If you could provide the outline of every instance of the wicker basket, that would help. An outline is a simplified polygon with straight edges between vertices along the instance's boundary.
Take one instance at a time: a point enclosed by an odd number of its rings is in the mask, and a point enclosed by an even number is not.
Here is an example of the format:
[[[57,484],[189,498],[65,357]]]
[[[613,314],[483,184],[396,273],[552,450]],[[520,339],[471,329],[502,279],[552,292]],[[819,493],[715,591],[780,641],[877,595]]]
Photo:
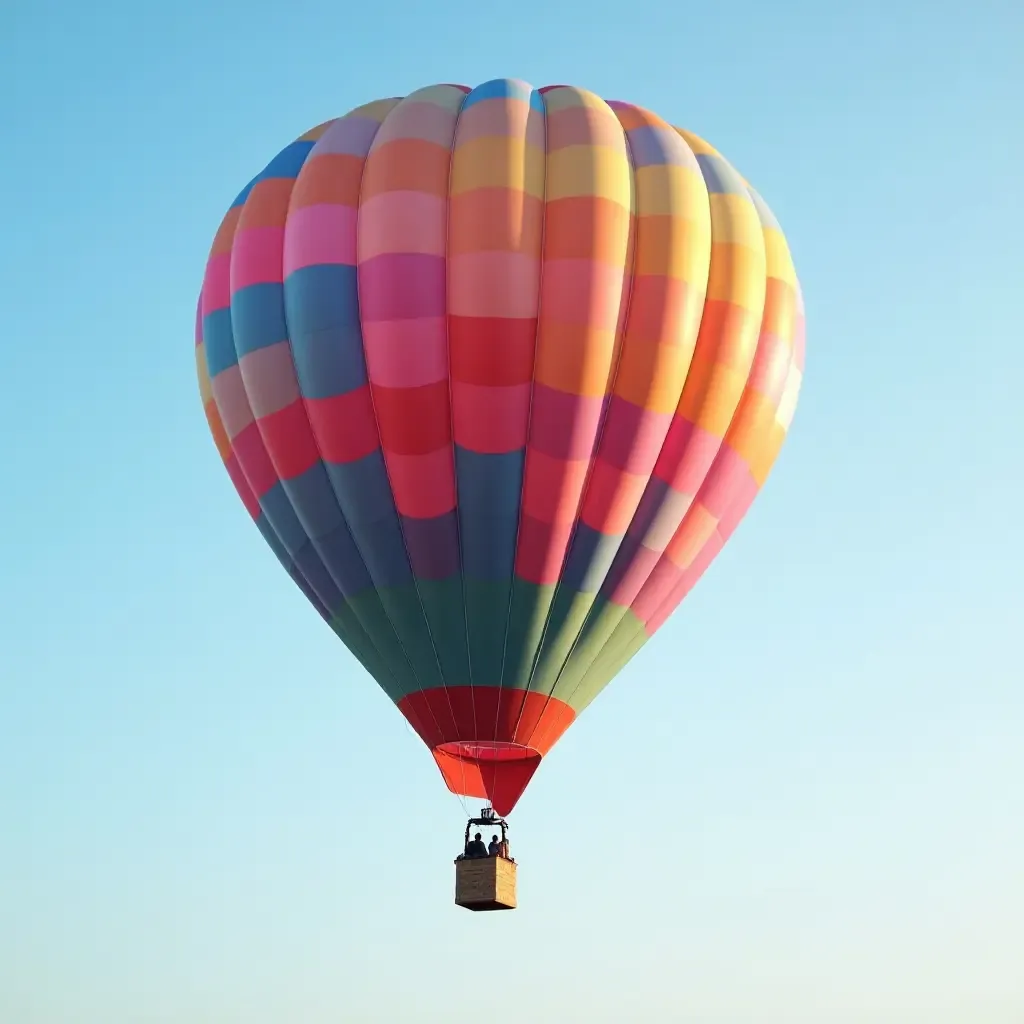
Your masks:
[[[456,861],[456,880],[455,903],[460,906],[475,911],[507,910],[516,908],[516,864],[512,861],[496,855],[484,858],[469,858]]]

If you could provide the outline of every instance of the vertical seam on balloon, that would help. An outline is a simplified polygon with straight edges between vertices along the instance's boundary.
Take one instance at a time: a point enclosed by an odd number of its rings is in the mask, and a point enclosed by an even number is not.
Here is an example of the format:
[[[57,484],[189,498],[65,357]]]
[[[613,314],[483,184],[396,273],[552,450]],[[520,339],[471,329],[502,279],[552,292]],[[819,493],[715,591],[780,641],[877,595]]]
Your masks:
[[[588,612],[580,629],[579,633],[574,641],[566,660],[552,689],[553,694],[561,677],[562,672],[568,664],[573,654],[580,639],[583,635],[597,605],[596,599],[594,604]],[[607,647],[607,643],[601,646],[596,652],[581,675],[572,691],[566,698],[566,703],[571,705],[571,701],[587,676],[593,667]],[[629,535],[629,528],[635,520],[636,516],[643,504],[643,499],[646,495],[647,489],[650,485],[651,479],[649,478],[637,507],[630,519],[623,536],[623,542]],[[659,449],[658,459],[653,464],[657,466],[657,462],[665,448],[671,428],[671,421],[668,429]],[[706,294],[709,277],[705,284],[705,299],[702,305],[701,316],[701,323],[707,309]],[[677,399],[677,405],[682,396],[682,393],[685,389],[686,381],[689,376],[689,368],[688,366],[686,378],[684,378],[680,393],[679,399]],[[705,182],[705,195],[707,196],[708,204],[709,218],[711,213],[710,206],[710,195]],[[710,250],[713,240],[713,234],[709,238],[709,254],[708,275],[710,275]],[[700,331],[700,325],[698,323],[694,337],[695,344]],[[679,136],[680,139],[687,148],[692,150],[685,138]],[[605,579],[602,583],[602,587],[607,578],[607,573]],[[648,573],[647,579],[650,578],[651,573]],[[597,592],[600,594],[600,587]],[[691,357],[691,367],[692,365],[692,355]],[[624,610],[628,612],[628,607]],[[683,519],[685,521],[685,513]],[[614,559],[612,564],[614,566]]]
[[[298,586],[300,579],[308,588],[308,593],[299,588],[335,634],[339,635],[333,624],[330,610],[317,593],[310,580],[288,553],[280,534],[269,519],[257,498],[247,475],[239,462],[239,470],[256,504],[260,514],[252,521],[261,537],[266,541],[272,552],[289,576]],[[357,659],[370,674],[374,676],[374,668],[366,661],[365,652],[350,648]],[[379,653],[362,624],[357,620],[356,624],[366,637],[373,654],[380,658]],[[269,541],[258,523],[261,518],[267,531],[276,543],[277,547]],[[386,665],[382,664],[387,676],[395,682],[397,687],[397,681]],[[215,401],[211,395],[211,402],[220,421],[220,413]],[[208,373],[210,364],[206,361],[205,344],[203,357]],[[222,459],[222,464],[227,470],[227,461]],[[232,446],[231,455],[237,457]],[[340,637],[348,647],[348,641]]]
[[[411,559],[401,523],[401,517],[394,499],[394,494],[383,446],[381,434],[374,401],[372,384],[369,378],[369,373],[362,327],[361,310],[362,305],[359,284],[358,242],[359,220],[361,213],[363,180],[373,143],[387,118],[397,107],[405,97],[397,102],[385,116],[374,133],[374,137],[367,149],[360,172],[360,180],[355,210],[354,240],[356,248],[356,259],[355,264],[357,299],[357,314],[360,342],[362,351],[364,368],[367,373],[367,392],[373,414],[378,440],[381,459],[391,492],[392,504],[395,511],[396,522],[402,541],[410,574],[429,636],[429,625],[426,621],[426,615],[415,582],[415,574],[412,567]],[[414,677],[420,688],[419,692],[423,693],[423,685],[416,668],[414,659],[407,654],[399,631],[392,620],[383,601],[378,598],[385,617],[391,626],[397,641],[410,666]],[[429,700],[423,700],[437,730],[437,735],[443,738],[443,733]],[[353,542],[362,559],[364,557],[353,535]],[[367,566],[367,574],[376,590],[376,584]],[[454,723],[454,713],[445,690],[451,712]],[[439,674],[443,680],[443,675],[439,666]],[[406,694],[407,698],[412,695]],[[435,659],[437,654],[435,649]]]
[[[299,388],[299,403],[330,492],[334,500],[341,522],[348,534],[372,585],[373,581],[367,563],[345,514],[339,497],[327,469],[327,461],[324,457],[318,435],[310,420],[305,400]],[[363,629],[386,669],[398,685],[395,690],[401,690],[401,683],[391,670],[376,643],[370,630],[366,627],[354,605],[349,601],[326,559],[321,556],[322,564]],[[287,305],[282,287],[282,310],[286,331],[289,357],[292,365],[292,369],[298,383],[298,370],[295,362],[292,338],[288,318]],[[382,604],[382,610],[394,633],[407,663],[415,676],[415,666],[407,654],[395,628]],[[283,232],[287,232],[287,222],[295,186],[294,182],[290,191]],[[299,176],[306,164],[305,159],[294,180],[296,184]],[[285,279],[283,262],[284,252],[282,244],[282,283]],[[311,542],[316,550],[316,542],[310,537]]]
[[[764,200],[742,176],[737,174],[753,205],[757,214],[761,226],[762,238],[764,237],[764,232],[769,229],[772,225],[765,222],[761,208],[762,205],[774,220],[774,215],[767,206]],[[761,336],[764,331],[764,318],[767,307],[767,291],[762,309],[761,320],[759,328],[758,340],[758,344],[755,349],[754,358],[754,362],[756,362],[759,346],[760,348]],[[787,369],[786,382],[788,383],[789,378],[795,365],[795,329],[796,321],[794,318],[794,331],[793,344]],[[751,506],[767,481],[767,477],[774,466],[774,460],[769,466],[764,479],[751,499]],[[741,496],[736,496],[723,513],[722,519],[727,518],[732,509],[742,500]],[[730,420],[730,423],[723,435],[723,446],[728,436],[728,432],[738,412],[743,397],[742,395],[740,401]],[[655,610],[654,615],[656,617],[671,599],[671,593],[659,603]],[[715,531],[722,540],[723,546],[729,539],[721,535],[720,523],[716,524]],[[794,267],[794,299],[796,299],[796,295],[799,288],[799,282],[796,276]],[[767,258],[766,260],[765,274],[766,284],[770,278],[767,272]],[[727,165],[732,166],[726,158],[720,155],[721,158]],[[782,234],[781,227],[776,220],[775,227]],[[740,524],[737,522],[733,528],[733,530],[737,529]],[[782,236],[788,250],[788,241]],[[776,459],[781,452],[781,444],[780,448],[776,455]],[[704,571],[705,573],[710,567],[710,562]],[[677,605],[683,600],[686,595],[683,595]],[[767,242],[766,244],[766,258],[767,256]],[[792,261],[792,255],[790,252],[790,258]],[[695,586],[697,581],[695,580],[693,586]],[[672,610],[671,608],[668,613],[671,614]],[[753,367],[752,362],[751,372]]]
[[[254,491],[244,468],[239,462],[239,470],[256,503],[259,510],[259,515],[263,517],[267,528],[279,545],[281,555],[271,546],[271,551],[289,575],[293,572],[301,578],[310,589],[310,593],[320,607],[316,608],[318,612],[323,608],[322,614],[325,619],[330,620],[330,611],[317,594],[306,574],[302,572],[288,553],[280,534],[267,517]],[[210,370],[205,341],[205,334],[201,326],[203,350],[203,359],[208,379]],[[217,414],[218,418],[222,422],[219,409],[212,394],[212,382],[211,384],[211,401]],[[199,320],[202,321],[202,298],[203,288],[201,288],[199,302]],[[228,441],[231,451],[231,455],[238,459],[229,437]],[[253,520],[253,524],[262,537],[257,518]],[[227,460],[221,459],[222,464],[227,470]]]
[[[373,413],[383,463],[395,510],[397,524],[410,573],[413,587],[437,666],[439,676],[458,739],[461,739],[458,722],[455,717],[452,702],[444,678],[444,674],[418,585],[401,517],[394,499],[394,490],[383,445],[383,441],[373,395],[373,385],[369,378],[368,363],[366,359],[365,341],[362,330],[361,313],[362,306],[358,252],[359,222],[361,216],[363,183],[366,169],[372,150],[372,142],[361,170],[358,202],[356,208],[356,263],[357,305],[360,311],[360,341],[363,348],[363,356],[367,369],[368,395]],[[394,113],[402,103],[408,101],[412,93],[402,99],[385,117],[380,126]],[[434,715],[442,741],[444,735]],[[401,638],[396,629],[396,635],[401,643]],[[419,678],[413,664],[413,673]],[[425,699],[425,703],[429,706],[429,701]],[[424,692],[421,685],[420,693]]]
[[[299,402],[305,422],[317,453],[319,464],[325,475],[330,492],[334,499],[339,515],[341,523],[350,536],[354,549],[358,554],[372,586],[373,581],[363,555],[352,532],[351,527],[346,518],[339,498],[326,468],[326,464],[317,434],[309,418],[304,397],[299,389]],[[349,604],[353,614],[359,623],[387,673],[396,682],[395,691],[401,691],[401,682],[394,674],[380,650],[370,630],[366,627],[354,605],[349,602],[339,581],[328,562],[321,553],[315,539],[306,531],[307,538],[311,546],[318,556],[325,571],[338,589],[344,601]],[[282,244],[282,315],[285,325],[287,346],[293,372],[298,384],[298,373],[294,358],[294,354],[291,334],[288,322],[287,305],[284,296],[284,272],[283,259],[284,253]],[[385,615],[394,631],[403,655],[415,677],[415,667],[402,646],[400,638],[382,606]],[[305,166],[305,160],[296,175],[289,193],[289,201],[288,208],[290,211],[292,194],[301,171]],[[293,502],[284,489],[282,483],[282,488],[298,519],[298,510]],[[286,209],[285,222],[282,232],[286,231],[288,214]],[[332,613],[332,620],[336,617]]]
[[[451,450],[452,477],[455,494],[455,523],[459,562],[458,575],[462,600],[463,621],[465,632],[467,665],[469,674],[469,687],[474,726],[474,739],[477,731],[472,658],[472,648],[469,627],[465,572],[462,542],[459,478],[457,468],[449,320],[450,312],[449,292],[450,282],[449,256],[450,250],[451,192],[455,152],[458,140],[459,124],[469,94],[466,92],[459,106],[449,156],[448,180],[445,199],[445,254],[444,261],[445,285],[445,306],[444,325],[446,340],[447,384],[449,407],[449,423]],[[460,753],[459,760],[461,768],[463,791],[466,787],[466,762]]]
[[[547,233],[548,151],[548,129],[546,101],[542,92],[535,90],[543,107],[542,113],[544,134],[544,175],[542,199],[542,215],[537,300],[537,315],[535,329],[533,365],[531,369],[530,394],[526,427],[515,544],[513,550],[505,628],[502,647],[501,667],[493,731],[493,738],[496,743],[499,724],[512,607],[516,588],[516,568],[522,524],[523,503],[525,494],[526,472],[529,455],[529,446],[536,381],[536,369],[541,319],[541,307]],[[529,692],[528,684],[523,690],[520,711],[516,725],[521,717]],[[515,729],[509,736],[509,742],[515,742]]]
[[[329,577],[338,589],[343,599],[344,593],[319,550],[314,539],[312,538],[299,517],[295,504],[284,487],[283,482],[279,476],[275,486],[280,486],[283,495],[296,518],[297,523],[302,530],[305,537],[306,542],[319,559],[321,564]],[[259,425],[259,420],[256,416],[252,406],[251,398],[245,384],[244,376],[241,375],[241,369],[239,365],[239,373],[242,386],[242,390],[253,422],[256,428],[264,454],[269,462],[273,465],[273,461],[268,450]],[[239,468],[243,475],[249,483],[255,497],[268,524],[281,543],[282,548],[287,554],[287,550],[284,545],[279,532],[274,526],[252,484],[240,459],[239,462]],[[228,252],[229,273],[230,278],[230,267],[235,257],[235,244],[237,236],[237,223],[232,231],[231,242],[231,246]],[[368,630],[364,626],[363,628],[371,644],[383,663],[384,667],[397,685],[398,681],[390,670],[373,641],[372,637]],[[289,558],[295,571],[304,579],[310,587],[312,593],[316,592],[306,575],[299,570],[298,565],[293,555],[288,553]],[[240,359],[238,352],[238,346],[233,322],[232,321],[231,334],[232,346],[235,352],[236,358],[236,364]],[[250,189],[245,199],[241,205],[242,209],[246,206],[250,199],[252,194],[252,182],[250,182]],[[282,283],[282,311],[287,333],[287,324],[286,311],[284,307],[283,288]],[[228,306],[229,314],[229,318],[232,307],[231,297],[229,291],[229,302]],[[288,339],[289,349],[289,353],[291,351],[290,338]],[[265,169],[271,165],[272,161],[265,165]],[[253,179],[254,183],[259,177]],[[276,465],[274,466],[275,472],[277,471]],[[234,446],[232,442],[232,448],[234,451]],[[329,613],[331,609],[326,609]],[[209,371],[209,362],[207,365]],[[262,180],[270,180],[268,179],[259,179]],[[314,441],[316,440],[314,435]],[[332,613],[332,619],[334,618]]]
[[[387,663],[373,638],[372,634],[363,622],[355,608],[348,600],[338,578],[332,570],[327,560],[321,552],[316,539],[311,536],[302,523],[296,503],[288,494],[283,482],[280,480],[282,491],[292,507],[299,525],[303,528],[310,546],[317,555],[323,568],[338,589],[339,593],[344,601],[348,604],[367,637],[368,640],[380,659],[385,669],[396,684],[396,691],[401,689],[401,683]],[[308,429],[318,456],[319,464],[322,468],[339,513],[341,521],[353,542],[353,546],[358,550],[355,540],[335,492],[329,475],[326,470],[326,461],[323,457],[318,438],[309,419],[304,399],[299,390],[299,404]],[[284,294],[283,237],[286,228],[288,212],[286,208],[285,221],[282,227],[282,252],[281,256],[282,262],[281,269],[282,283],[281,306],[282,318],[285,325],[285,339],[293,372],[298,384],[298,374],[294,359],[291,334],[288,322],[287,307]],[[289,192],[289,208],[291,201],[291,197],[300,173],[309,157],[309,153],[307,153],[302,165],[296,173],[295,178],[290,179],[292,183]],[[332,621],[337,617],[328,608]],[[254,420],[259,431],[259,423],[254,414]],[[266,456],[270,458],[269,449]],[[411,668],[412,662],[408,659]],[[359,552],[361,559],[363,553]],[[366,575],[370,578],[368,570]],[[234,245],[231,252],[234,253]],[[262,431],[260,435],[262,441]]]
[[[351,526],[348,522],[339,496],[327,470],[327,465],[317,433],[309,417],[306,401],[299,387],[299,398],[298,403],[318,457],[319,464],[324,473],[330,493],[334,499],[341,523],[346,531],[370,581],[372,590],[377,588]],[[402,689],[401,682],[392,672],[375,641],[372,633],[363,622],[354,604],[350,602],[327,560],[320,554],[315,540],[310,536],[310,542],[319,555],[324,568],[328,575],[335,583],[345,601],[349,606],[387,670],[397,684],[396,691]],[[282,284],[282,313],[286,329],[286,338],[289,357],[297,385],[299,380],[298,369],[295,362],[293,344],[288,317],[287,303],[284,297],[284,247],[282,242],[282,264],[281,268]],[[385,618],[390,624],[402,653],[414,677],[418,679],[415,666],[405,649],[398,632],[381,601],[381,607]],[[288,206],[282,231],[283,236],[286,231],[295,185],[315,145],[314,144],[296,175],[289,193]]]
[[[574,546],[594,469],[611,406],[628,331],[634,287],[638,245],[639,211],[637,204],[636,167],[627,132],[619,122],[630,167],[631,212],[628,286],[613,368],[582,487],[571,534],[563,555],[562,562],[531,669],[527,690],[530,691],[547,635],[552,613],[561,590],[562,578]],[[562,667],[548,691],[525,746],[529,746],[545,715]],[[525,700],[515,727],[517,732],[525,707]]]
[[[577,683],[572,692],[566,700],[570,702],[580,688],[587,677],[593,669],[600,656],[605,650],[607,645],[604,645],[597,651],[585,670],[581,675]],[[742,403],[743,394],[741,393],[740,398],[732,412],[729,423],[726,427],[722,437],[721,443],[718,450],[720,453],[722,446],[724,446],[729,429],[737,414]],[[762,232],[762,239],[765,225],[756,204],[753,200],[749,193],[750,191],[749,187],[745,181],[743,181],[743,185],[758,217],[758,219]],[[681,529],[689,514],[690,510],[693,506],[691,505],[684,514],[673,532],[673,537]],[[659,556],[658,560],[652,567],[644,581],[644,586],[648,582],[653,574],[655,568],[661,563],[661,559],[665,557],[664,551]],[[694,497],[694,502],[695,504],[707,479],[707,473],[702,480]],[[758,329],[758,344],[760,341],[760,335],[763,328],[764,310],[765,304],[763,304],[762,309],[761,320]],[[637,653],[638,653],[650,638],[648,635],[643,644],[627,658],[627,663]],[[633,641],[632,638],[616,656],[616,662],[618,660]],[[720,159],[725,163],[740,177],[738,173],[725,157],[720,155]],[[665,601],[669,600],[671,594],[658,604],[657,609],[659,611],[664,607]],[[692,147],[689,146],[689,142],[680,133],[676,132],[679,137],[692,151]],[[705,298],[704,307],[702,311],[702,322],[707,309],[707,305],[706,290],[705,292]],[[705,189],[708,195],[709,209],[710,214],[710,199],[711,193],[707,188],[707,184],[705,180]],[[714,243],[713,224],[713,219],[712,221],[712,232],[710,245]],[[757,354],[757,349],[758,345],[755,345],[754,359],[756,360]],[[717,523],[714,532],[719,534],[721,536]],[[711,466],[709,466],[708,473],[712,467],[713,468],[715,460],[712,460]],[[627,607],[623,612],[628,613],[631,609]],[[709,262],[709,284],[710,282],[710,260]],[[766,280],[767,278],[767,265],[766,267]],[[642,632],[646,632],[645,627]],[[663,441],[662,450],[664,447],[664,443]],[[749,379],[749,370],[748,372],[748,381]],[[698,336],[699,334],[699,326],[698,328]],[[717,452],[715,458],[717,460]],[[684,383],[684,390],[685,388],[685,381]]]

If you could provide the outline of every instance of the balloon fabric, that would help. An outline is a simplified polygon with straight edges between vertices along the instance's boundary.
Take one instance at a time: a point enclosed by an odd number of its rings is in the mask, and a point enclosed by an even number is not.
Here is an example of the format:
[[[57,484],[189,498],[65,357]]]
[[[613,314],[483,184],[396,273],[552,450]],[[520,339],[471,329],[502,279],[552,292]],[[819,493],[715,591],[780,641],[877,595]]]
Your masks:
[[[196,358],[202,401],[217,448],[244,506],[294,582],[425,741],[452,792],[489,799],[500,815],[510,812],[548,751],[583,710],[664,622],[715,558],[763,485],[793,418],[804,366],[803,303],[786,240],[764,201],[713,147],[644,109],[565,85],[539,89],[504,78],[476,87],[437,85],[363,106],[308,132],[286,147],[244,188],[223,219],[210,251],[196,322]]]

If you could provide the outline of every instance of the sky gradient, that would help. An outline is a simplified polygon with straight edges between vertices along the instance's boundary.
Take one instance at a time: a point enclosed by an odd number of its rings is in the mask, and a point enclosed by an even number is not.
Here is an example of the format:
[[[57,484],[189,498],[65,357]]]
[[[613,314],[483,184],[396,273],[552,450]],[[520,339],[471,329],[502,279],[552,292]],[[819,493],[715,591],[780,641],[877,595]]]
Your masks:
[[[493,1023],[645,1020],[727,1024],[1017,1024],[1024,1016],[1024,694],[1020,661],[1024,404],[1020,402],[1024,143],[1019,132],[1024,16],[1012,2],[677,5],[527,4],[478,13],[403,2],[351,11],[343,4],[184,3],[13,4],[0,13],[5,228],[0,267],[7,339],[0,347],[0,814],[0,1020],[21,1024],[437,1023],[476,1013]],[[238,502],[211,443],[194,383],[194,307],[212,234],[235,194],[282,146],[311,126],[369,100],[444,81],[474,84],[505,74],[540,85],[565,82],[642,105],[711,141],[763,194],[785,230],[806,297],[808,357],[800,405],[777,466],[746,520],[682,607],[550,753],[512,819],[522,907],[512,915],[469,915],[451,905],[452,867],[465,816],[421,742],[282,572]]]

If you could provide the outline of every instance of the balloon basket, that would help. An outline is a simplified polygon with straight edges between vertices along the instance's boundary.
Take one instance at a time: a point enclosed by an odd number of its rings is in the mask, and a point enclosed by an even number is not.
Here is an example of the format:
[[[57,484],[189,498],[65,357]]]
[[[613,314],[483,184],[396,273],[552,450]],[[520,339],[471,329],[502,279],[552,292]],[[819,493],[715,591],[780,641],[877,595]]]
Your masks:
[[[456,862],[455,904],[471,911],[511,910],[516,908],[516,863],[499,855],[486,857],[461,859]]]

